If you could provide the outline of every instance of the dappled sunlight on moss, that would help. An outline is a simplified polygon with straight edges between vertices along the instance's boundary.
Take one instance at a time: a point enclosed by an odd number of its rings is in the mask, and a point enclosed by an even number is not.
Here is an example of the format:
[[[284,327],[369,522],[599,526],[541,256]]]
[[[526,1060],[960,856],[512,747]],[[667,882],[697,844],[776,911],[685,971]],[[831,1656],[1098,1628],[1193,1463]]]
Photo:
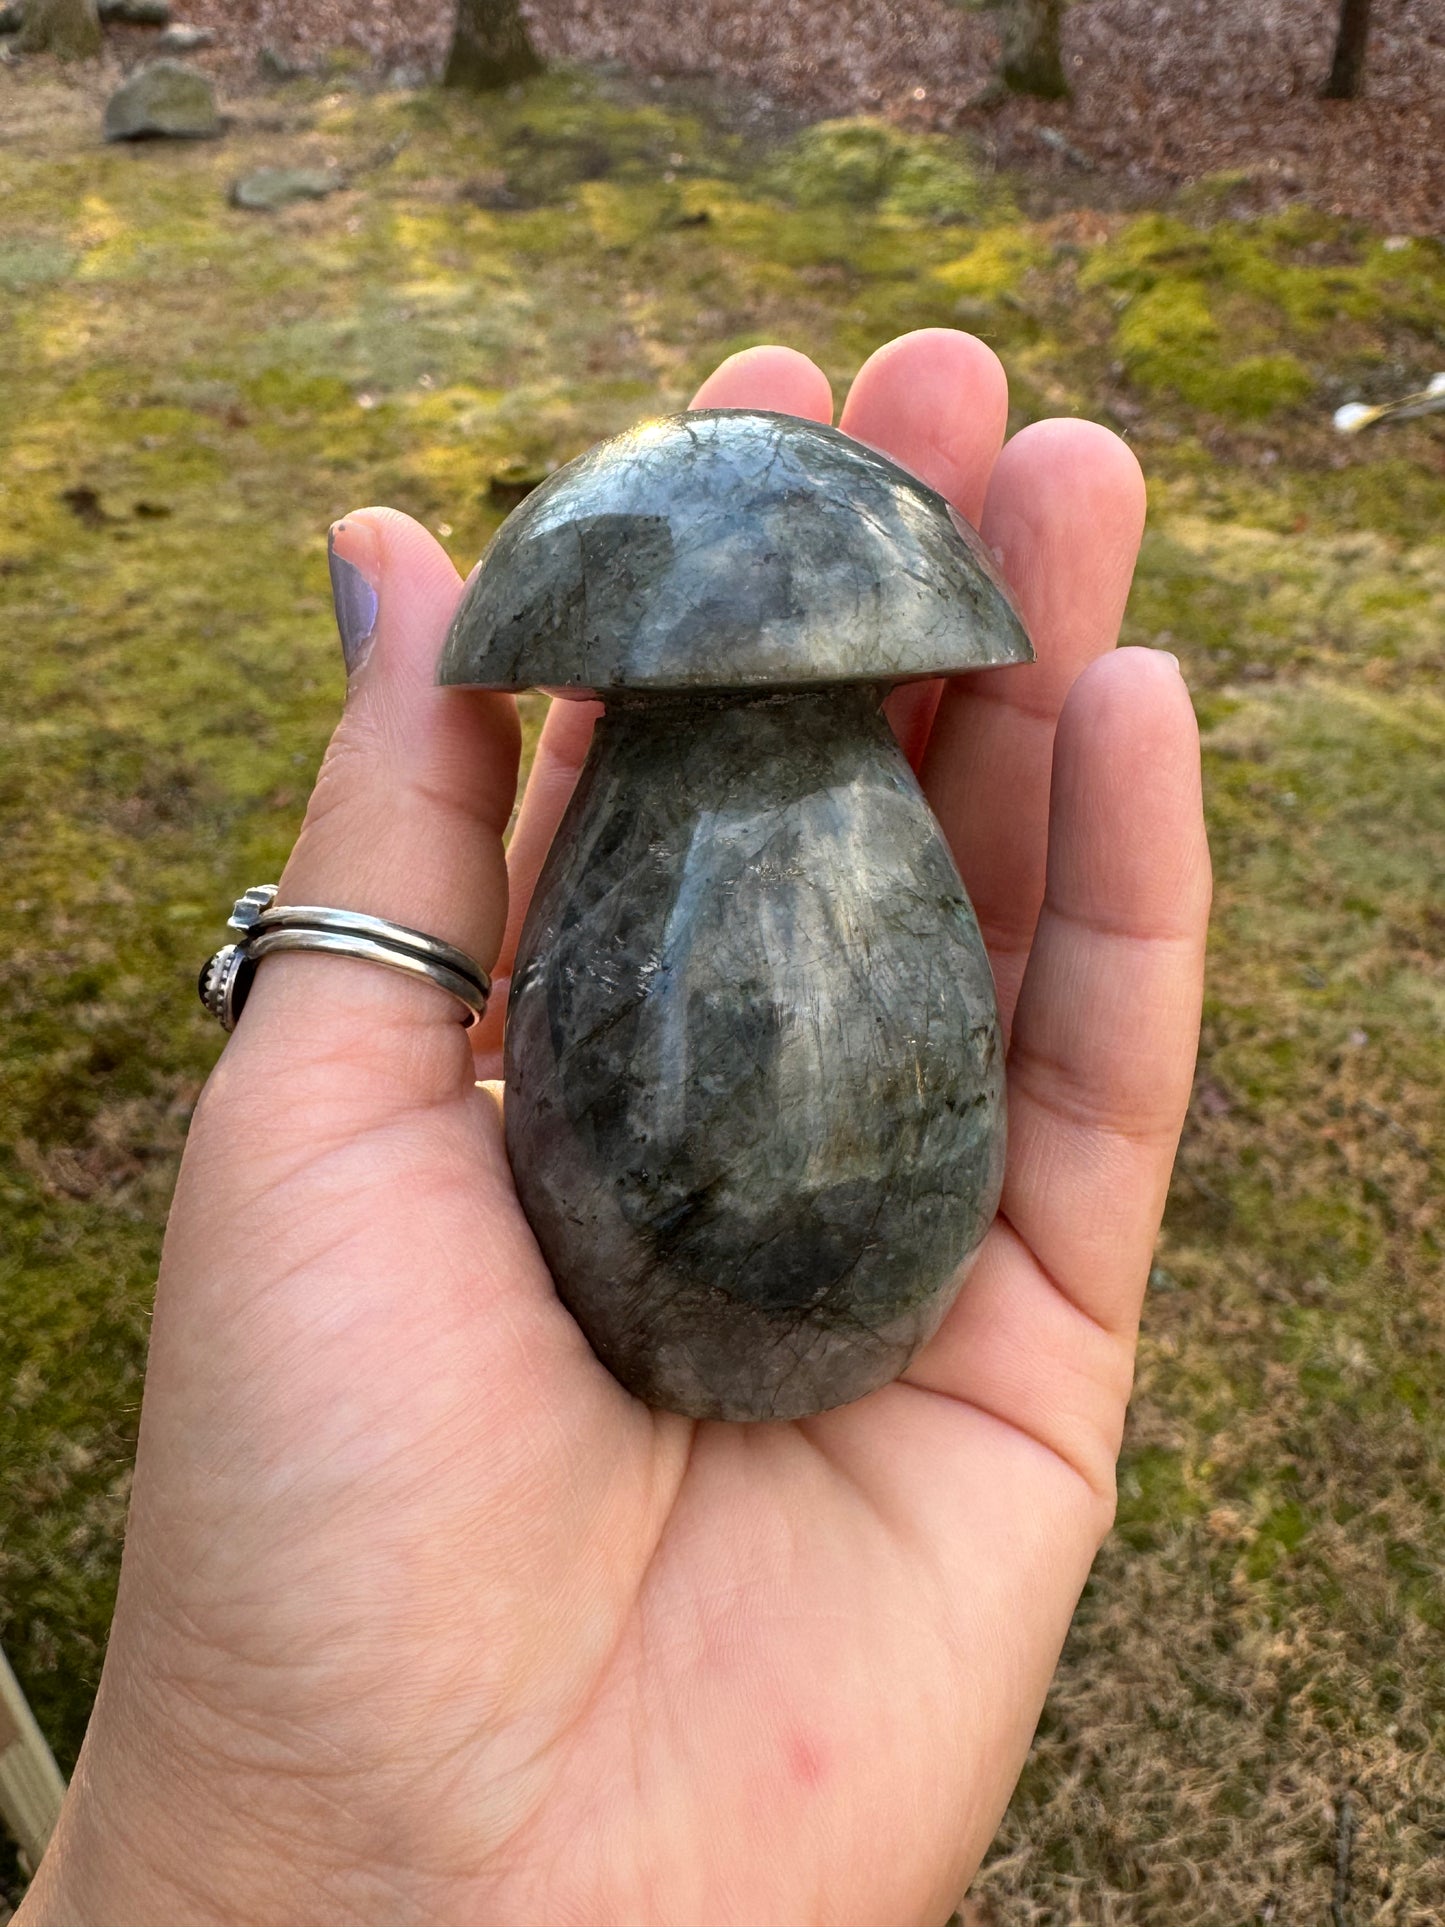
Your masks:
[[[762,177],[766,189],[800,207],[884,212],[921,222],[957,223],[977,219],[987,210],[1001,211],[1004,198],[995,184],[985,181],[963,142],[906,132],[887,122],[863,117],[821,122],[804,129],[775,158]]]
[[[1445,256],[1438,247],[1412,242],[1399,247],[1312,210],[1291,209],[1251,223],[1223,221],[1204,228],[1167,213],[1150,213],[1130,222],[1082,266],[1080,287],[1109,290],[1117,307],[1116,344],[1129,374],[1146,389],[1173,394],[1201,410],[1244,419],[1264,419],[1308,397],[1316,379],[1306,362],[1324,353],[1335,366],[1366,366],[1384,357],[1386,332],[1396,328],[1431,330],[1445,286]]]
[[[991,302],[1016,292],[1026,272],[1049,259],[1049,246],[1027,228],[1014,223],[989,229],[978,236],[965,253],[934,270],[935,279],[952,294],[974,304]]]

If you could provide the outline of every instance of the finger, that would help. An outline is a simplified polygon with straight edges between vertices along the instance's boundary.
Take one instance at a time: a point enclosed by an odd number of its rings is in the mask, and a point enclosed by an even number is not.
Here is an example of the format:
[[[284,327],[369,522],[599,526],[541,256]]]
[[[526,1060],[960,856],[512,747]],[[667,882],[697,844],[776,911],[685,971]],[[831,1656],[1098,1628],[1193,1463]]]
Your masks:
[[[996,354],[976,337],[956,330],[929,328],[906,334],[878,349],[861,368],[852,385],[839,424],[849,434],[888,455],[945,496],[971,523],[978,524],[989,478],[1006,430],[1008,402],[1007,379]],[[922,759],[943,687],[942,681],[930,680],[901,685],[884,705],[899,741],[916,769]]]
[[[783,345],[759,345],[728,356],[703,383],[690,402],[690,409],[729,408],[768,409],[830,424],[833,418],[833,398],[827,377],[808,356]]]
[[[542,867],[571,796],[591,742],[593,728],[605,705],[599,702],[553,698],[543,724],[507,855],[508,883],[508,913],[487,1010],[472,1036],[478,1077],[495,1079],[502,1076],[501,1050],[511,975],[525,917]]]
[[[420,525],[389,509],[367,509],[345,519],[332,533],[339,624],[350,669],[346,707],[324,760],[297,845],[281,878],[279,902],[357,910],[391,919],[461,947],[486,968],[497,952],[507,911],[502,834],[514,796],[519,737],[515,703],[508,696],[436,688],[435,663],[461,588],[446,554]],[[349,1124],[361,1125],[368,1102],[402,1107],[471,1087],[473,1072],[460,1003],[432,985],[347,957],[301,952],[268,957],[260,969],[231,1049],[284,1065],[292,1077],[306,1064],[344,1066]]]
[[[1061,714],[1054,757],[1046,894],[1018,1007],[1009,1062],[1009,1152],[1000,1215],[952,1313],[909,1370],[908,1381],[957,1396],[1030,1434],[1075,1467],[1102,1494],[1111,1484],[1128,1393],[1138,1314],[1190,1088],[1198,1035],[1211,874],[1202,813],[1197,731],[1187,691],[1171,657],[1131,648],[1091,667],[1078,681]]]
[[[544,724],[508,854],[510,905],[489,1011],[473,1037],[482,1075],[499,1076],[503,1021],[512,968],[523,922],[539,875],[587,753],[601,704],[554,700]],[[765,408],[830,423],[833,397],[825,374],[804,355],[780,345],[752,348],[729,357],[702,385],[690,406]]]
[[[952,330],[932,327],[901,336],[874,352],[856,375],[840,417],[840,427],[848,434],[882,452],[945,496],[969,521],[978,524],[991,472],[1003,441],[1007,420],[1008,396],[1006,376],[996,354],[975,336]]]
[[[994,468],[983,513],[982,534],[1001,562],[1034,644],[1038,661],[952,680],[940,701],[919,775],[948,837],[988,942],[1007,1036],[1044,889],[1050,778],[1056,720],[1079,671],[1116,643],[1143,528],[1146,494],[1137,461],[1119,438],[1093,423],[1055,419],[1026,428],[1007,445]]]

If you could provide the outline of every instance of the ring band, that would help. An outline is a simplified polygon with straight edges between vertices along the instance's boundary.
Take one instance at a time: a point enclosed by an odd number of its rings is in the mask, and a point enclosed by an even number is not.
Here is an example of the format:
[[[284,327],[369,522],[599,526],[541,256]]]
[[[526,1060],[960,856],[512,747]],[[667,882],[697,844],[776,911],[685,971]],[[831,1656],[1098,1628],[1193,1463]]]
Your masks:
[[[469,1024],[481,1019],[491,988],[490,976],[466,952],[417,930],[372,915],[317,906],[273,906],[277,886],[267,885],[250,888],[236,903],[228,925],[239,933],[238,940],[222,947],[201,970],[198,986],[202,1003],[228,1032],[235,1029],[258,964],[269,953],[308,950],[351,957],[434,983],[467,1007]]]
[[[296,927],[260,930],[244,947],[254,963],[275,952],[315,950],[376,963],[405,974],[428,979],[466,1004],[474,1020],[481,1017],[487,1003],[487,989],[473,976],[456,971],[428,957],[362,933],[345,930]]]
[[[423,933],[379,917],[321,907],[291,906],[266,908],[249,927],[253,938],[263,933],[304,930],[354,935],[431,961],[458,976],[476,981],[484,993],[490,988],[490,980],[477,963],[462,950]],[[268,941],[267,949],[295,948]],[[250,947],[257,956],[264,954],[253,941]],[[313,947],[335,949],[334,945],[317,945]]]

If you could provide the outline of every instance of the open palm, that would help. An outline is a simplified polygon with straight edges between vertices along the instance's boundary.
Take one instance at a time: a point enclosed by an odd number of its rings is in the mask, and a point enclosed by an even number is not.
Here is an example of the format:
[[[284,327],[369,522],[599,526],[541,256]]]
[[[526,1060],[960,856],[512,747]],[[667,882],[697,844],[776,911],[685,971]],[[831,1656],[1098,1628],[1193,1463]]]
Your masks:
[[[949,1317],[900,1382],[850,1407],[795,1424],[700,1424],[645,1409],[609,1378],[556,1298],[510,1183],[496,1093],[483,1088],[452,1004],[428,986],[314,953],[269,960],[198,1109],[167,1238],[120,1599],[100,1696],[73,1793],[21,1921],[598,1923],[940,1922],[957,1903],[1010,1794],[1089,1563],[1108,1524],[1140,1299],[1194,1061],[1208,883],[1193,715],[1172,661],[1142,650],[1112,653],[1144,514],[1138,467],[1115,437],[1082,422],[1038,423],[1001,450],[1007,400],[998,362],[971,337],[930,330],[880,350],[858,376],[840,422],[980,517],[1033,632],[1039,663],[899,692],[889,710],[952,844],[990,946],[1010,1048],[1010,1156],[1001,1212]],[[387,510],[348,518],[336,544],[380,592],[377,631],[323,771],[281,896],[389,915],[508,966],[526,901],[585,748],[591,707],[554,705],[506,865],[501,842],[516,788],[517,718],[510,697],[433,689],[432,669],[460,584],[424,530]],[[801,355],[758,349],[724,364],[698,400],[830,418],[827,383]],[[502,994],[482,1035],[483,1074],[495,1073]]]

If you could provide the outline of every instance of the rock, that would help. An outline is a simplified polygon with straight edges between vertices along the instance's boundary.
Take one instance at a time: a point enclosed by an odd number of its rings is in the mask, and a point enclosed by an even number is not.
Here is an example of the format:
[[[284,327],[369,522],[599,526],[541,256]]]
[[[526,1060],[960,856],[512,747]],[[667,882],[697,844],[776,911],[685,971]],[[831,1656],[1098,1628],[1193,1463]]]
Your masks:
[[[896,1377],[940,1322],[996,1208],[1003,1165],[1003,1058],[987,954],[956,866],[872,691],[850,687],[768,701],[609,705],[529,910],[512,981],[506,1032],[506,1142],[526,1214],[567,1306],[610,1371],[647,1403],[693,1416],[745,1420],[797,1418],[862,1396]]]
[[[347,181],[342,174],[331,169],[264,167],[233,182],[228,196],[233,206],[256,211],[273,211],[292,202],[324,198],[345,186]]]
[[[564,688],[577,695],[654,687],[717,693],[962,673],[1031,658],[1029,644],[987,549],[944,499],[891,461],[836,429],[770,412],[722,409],[657,419],[603,443],[555,472],[504,526],[459,609],[438,672],[445,681],[493,686]]]
[[[86,0],[26,0],[25,22],[16,42],[16,50],[22,54],[47,53],[62,61],[94,59],[102,51],[102,33],[95,11]]]
[[[212,80],[196,70],[173,61],[161,60],[137,70],[107,102],[102,132],[107,141],[155,138],[202,138],[218,136],[222,130]]]
[[[98,0],[98,13],[102,23],[158,27],[166,27],[171,19],[171,7],[168,0]]]
[[[549,476],[504,524],[463,596],[438,668],[438,682],[601,695],[608,706],[534,895],[517,952],[505,1033],[506,1140],[521,1201],[564,1303],[613,1375],[648,1403],[699,1418],[795,1419],[865,1395],[898,1375],[943,1317],[997,1206],[1004,1154],[1003,1057],[988,959],[958,868],[879,705],[890,681],[1030,660],[1031,646],[985,546],[943,498],[883,456],[829,427],[766,411],[708,410],[642,423]]]
[[[203,50],[214,46],[217,37],[212,30],[181,23],[176,23],[166,28],[156,43],[158,52],[165,54],[184,54]]]

